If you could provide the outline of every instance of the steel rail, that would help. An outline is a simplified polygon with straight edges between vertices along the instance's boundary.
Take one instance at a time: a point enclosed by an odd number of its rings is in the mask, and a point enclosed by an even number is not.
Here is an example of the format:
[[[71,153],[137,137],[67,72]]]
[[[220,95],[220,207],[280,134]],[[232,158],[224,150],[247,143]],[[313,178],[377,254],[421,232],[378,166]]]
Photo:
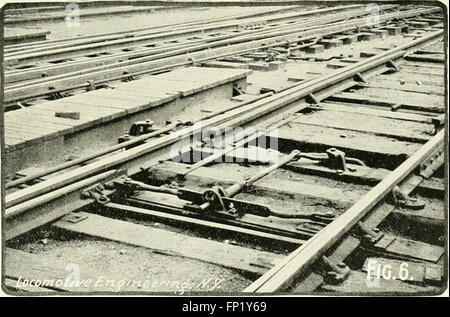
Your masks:
[[[223,48],[217,48],[202,50],[209,47],[208,43],[200,48],[195,48],[196,52],[192,52],[188,55],[186,51],[177,52],[184,55],[168,57],[139,64],[123,66],[104,71],[95,71],[91,73],[57,80],[48,83],[36,84],[25,88],[11,89],[5,89],[4,93],[6,103],[47,95],[52,93],[82,88],[86,88],[91,85],[88,81],[93,81],[97,84],[131,76],[160,71],[176,67],[192,64],[194,60],[198,62],[214,59],[250,51],[263,47],[265,48],[277,46],[286,41],[301,41],[300,36],[309,37],[307,36],[344,32],[355,28],[361,26],[361,23],[366,23],[364,18],[328,27],[319,28],[321,30],[304,31],[287,36],[283,35],[261,40],[254,40],[247,43],[240,43],[227,46],[227,53],[222,53]],[[441,8],[433,8],[420,11],[414,10],[398,14],[389,14],[386,16],[380,16],[380,23],[387,21],[393,18],[404,18],[434,12]]]
[[[9,66],[12,62],[17,63],[50,60],[50,58],[57,58],[62,54],[72,53],[71,57],[77,55],[73,52],[79,52],[83,54],[98,52],[99,50],[112,49],[117,47],[121,48],[128,43],[133,46],[135,46],[139,43],[144,44],[148,41],[154,41],[158,39],[170,37],[178,37],[183,34],[195,36],[196,33],[203,34],[207,31],[222,30],[227,28],[236,29],[244,22],[232,22],[228,23],[221,23],[205,27],[201,25],[193,28],[188,28],[185,30],[175,30],[171,29],[165,33],[161,33],[159,30],[151,33],[132,37],[126,36],[115,40],[112,39],[104,41],[66,47],[59,47],[53,50],[49,50],[33,52],[33,50],[27,51],[26,53],[12,56],[6,55],[4,63]],[[297,14],[299,16],[305,15],[305,11]],[[327,9],[320,9],[326,12],[333,10]],[[367,14],[368,14],[365,10],[361,10]]]
[[[17,209],[8,215],[6,211],[4,215],[5,219],[2,226],[3,232],[3,238],[7,240],[11,239],[61,217],[68,213],[68,211],[74,211],[88,205],[93,201],[80,199],[80,194],[88,187],[96,184],[100,182],[107,182],[123,175],[123,171],[118,171],[110,170],[87,178],[75,183],[69,185],[61,189],[36,198],[28,202],[28,206],[22,212]]]
[[[124,204],[119,204],[110,202],[104,205],[105,208],[116,210],[122,213],[129,212],[136,214],[143,215],[165,221],[174,222],[179,222],[185,224],[189,224],[197,226],[232,232],[234,233],[266,239],[278,242],[288,243],[294,245],[300,245],[306,241],[295,237],[287,236],[282,230],[273,232],[263,229],[269,229],[256,226],[252,227],[246,223],[238,223],[232,220],[222,220],[223,222],[201,219],[180,214],[181,215],[132,206]],[[186,212],[183,208],[180,212]]]
[[[165,66],[157,66],[154,68],[147,69],[125,74],[120,74],[124,72],[114,72],[116,70],[106,71],[108,74],[104,76],[98,76],[101,78],[92,83],[96,85],[100,85],[113,81],[121,80],[133,76],[137,76],[149,74],[158,74],[169,70],[173,68],[187,66],[194,64],[195,62],[200,63],[213,59],[221,58],[231,56],[237,54],[242,54],[252,52],[258,49],[260,47],[254,47],[250,45],[252,47],[236,51],[228,52],[208,57],[204,57],[194,61],[192,58],[183,58],[180,62],[178,58],[173,64]],[[8,101],[13,102],[32,98],[45,96],[51,93],[63,92],[78,89],[90,89],[91,82],[82,80],[81,83],[76,83],[69,87],[53,89],[49,93],[45,88],[46,92],[35,92],[31,95],[23,96]],[[315,36],[309,36],[299,39],[299,41],[308,41],[318,38]],[[261,47],[267,48],[281,45],[277,42],[273,44],[267,44]],[[112,77],[106,77],[110,75]]]
[[[361,244],[361,239],[352,235],[347,235],[334,246],[332,251],[327,253],[327,258],[335,263],[339,263],[344,262],[346,258],[352,254]],[[365,216],[357,225],[367,229],[375,228],[392,212],[396,209],[396,206],[388,203],[389,202],[380,202],[369,215]],[[289,292],[302,293],[309,293],[317,289],[324,280],[324,276],[314,271],[315,265],[313,265],[310,272],[301,279],[295,281],[289,288]],[[398,185],[401,188],[401,192],[408,195],[421,185],[424,180],[422,176],[412,174]]]
[[[116,10],[98,11],[89,12],[83,11],[80,12],[80,16],[84,18],[115,14],[130,14],[144,12],[153,12],[156,8],[152,6],[146,7],[135,7],[133,6],[129,8],[117,8]],[[51,21],[63,20],[67,17],[67,13],[63,12],[65,13],[60,13],[47,15],[43,17],[41,16],[23,17],[17,18],[10,16],[4,18],[4,24],[11,24],[36,22],[44,20]],[[183,8],[180,6],[173,6],[172,9],[178,9]]]
[[[332,14],[327,18],[323,17],[313,20],[308,20],[299,22],[285,26],[270,27],[262,30],[250,30],[235,34],[233,31],[226,34],[205,39],[201,39],[158,47],[154,47],[130,52],[113,54],[105,56],[94,57],[84,61],[76,61],[48,66],[8,72],[5,75],[6,89],[16,89],[27,85],[31,85],[54,80],[68,76],[74,76],[110,68],[136,64],[140,63],[191,52],[221,46],[261,39],[269,37],[276,36],[276,32],[286,31],[277,35],[287,35],[294,32],[293,30],[300,31],[297,27],[305,31],[312,30],[324,24],[339,21],[348,18],[367,14],[366,10],[358,10],[356,11],[350,11],[340,15]]]
[[[218,127],[221,131],[228,127],[242,126],[256,121],[260,118],[270,116],[275,112],[313,93],[317,93],[320,98],[325,98],[339,91],[344,90],[356,84],[354,76],[369,71],[383,72],[389,69],[386,63],[396,58],[402,58],[407,51],[443,35],[443,31],[438,31],[397,48],[357,63],[344,69],[337,70],[330,74],[321,76],[295,87],[240,108],[228,111],[223,114],[204,121],[199,122],[190,127],[182,129],[173,133],[121,152],[72,170],[6,196],[5,205],[7,209],[13,206],[49,192],[112,168],[128,168],[128,176],[139,172],[143,167],[142,162],[150,162],[144,155],[164,149],[170,150],[170,146],[188,136],[201,132],[202,129],[210,127]],[[287,112],[296,112],[308,106],[307,102],[295,108],[287,108]]]
[[[34,52],[55,47],[55,44],[60,44],[59,48],[71,46],[75,45],[95,43],[97,42],[136,36],[145,31],[155,30],[158,32],[162,32],[175,29],[180,30],[195,26],[218,22],[222,22],[236,19],[231,17],[225,17],[223,18],[214,19],[210,21],[208,20],[186,23],[173,24],[153,27],[112,33],[85,36],[74,38],[54,40],[48,40],[44,42],[37,42],[21,44],[17,44],[17,48],[10,46],[5,47],[5,52],[10,52],[4,55],[7,56],[12,56],[15,54],[20,54],[20,52],[27,48],[27,44],[30,44],[30,50],[27,52]]]
[[[291,13],[285,16],[279,15],[275,15],[264,18],[260,18],[260,20],[244,20],[253,16],[253,14],[218,18],[208,20],[196,21],[185,23],[180,23],[133,30],[131,34],[130,31],[125,31],[113,33],[90,36],[78,37],[74,39],[64,39],[60,40],[46,41],[43,43],[30,43],[30,48],[25,44],[20,44],[29,52],[35,52],[35,46],[39,46],[39,49],[47,49],[52,47],[52,44],[58,44],[58,48],[68,47],[62,43],[66,42],[71,42],[66,44],[69,45],[76,45],[93,43],[103,41],[135,36],[135,35],[146,31],[155,30],[155,34],[174,29],[179,31],[190,27],[202,25],[219,22],[218,24],[231,20],[237,20],[236,23],[244,24],[252,22],[261,22],[265,21],[269,23],[273,23],[279,19],[311,15],[321,13],[338,10],[338,11],[347,9],[356,8],[361,5],[353,5],[349,6],[345,6],[333,9],[333,8],[304,11],[300,13]],[[275,9],[268,12],[276,11],[276,12],[281,9]],[[149,35],[153,33],[143,33],[142,35]],[[8,52],[8,47],[6,47],[4,52]],[[5,56],[10,56],[9,54],[5,54]],[[287,10],[284,7],[283,10]]]
[[[289,33],[293,33],[292,29],[298,27],[305,27],[303,31],[312,30],[319,27],[313,25],[322,25],[326,22],[338,21],[355,15],[361,13],[368,14],[364,11],[360,11],[356,12],[347,12],[343,15],[338,17],[331,15],[330,19],[322,18],[315,20],[309,20],[283,26],[272,27],[262,30],[250,30],[242,32],[238,35],[233,32],[211,38],[194,40],[170,45],[166,45],[128,52],[96,57],[83,61],[76,61],[22,70],[11,71],[5,74],[5,79],[6,89],[15,89],[26,86],[54,80],[68,76],[72,76],[84,74],[98,70],[127,65],[131,65],[162,58],[178,55],[184,52],[178,50],[196,51],[205,48],[209,49],[216,46],[227,45],[257,39],[256,34],[261,38],[268,38],[262,34],[273,36],[275,31],[289,30]]]
[[[395,186],[408,176],[441,145],[443,144],[445,131],[442,130],[373,188],[348,210],[303,245],[293,252],[280,263],[274,267],[244,290],[246,292],[270,293],[282,290],[289,286],[292,281],[303,272],[304,272],[318,259],[340,239],[367,214],[371,212],[377,204],[389,194]]]
[[[198,21],[194,21],[182,23],[175,23],[162,25],[158,26],[135,29],[134,32],[142,32],[151,30],[160,29],[176,28],[188,26],[206,24],[213,23],[219,21],[223,22],[224,21],[238,19],[244,19],[254,17],[263,16],[267,14],[279,13],[297,8],[299,6],[289,6],[291,7],[278,8],[260,12],[255,13],[247,14],[234,15],[225,17],[208,19]],[[74,38],[64,38],[66,39],[48,40],[43,43],[38,42],[18,44],[12,45],[5,47],[5,52],[11,50],[18,49],[27,48],[27,44],[28,44],[32,47],[49,44],[67,42],[75,40]],[[125,34],[129,34],[129,31],[122,31],[118,32],[114,32],[106,34],[80,36],[75,39],[80,40],[90,39],[94,37],[100,38],[103,36],[119,36]]]
[[[60,196],[81,188],[85,187],[100,181],[112,175],[116,174],[117,170],[110,170],[105,172],[104,172],[76,183],[71,184],[65,187],[59,191],[52,191],[40,196],[34,198],[29,200],[24,204],[16,205],[8,209],[5,213],[5,217],[6,219],[17,216],[25,211],[35,207],[37,207],[50,201],[51,201]]]

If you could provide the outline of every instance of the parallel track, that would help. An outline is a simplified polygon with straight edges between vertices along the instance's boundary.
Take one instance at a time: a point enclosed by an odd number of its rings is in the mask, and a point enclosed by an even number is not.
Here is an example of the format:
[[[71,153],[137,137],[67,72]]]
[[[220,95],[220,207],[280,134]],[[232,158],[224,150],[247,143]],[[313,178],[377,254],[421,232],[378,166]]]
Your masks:
[[[9,83],[5,88],[5,102],[11,104],[33,98],[57,94],[63,92],[78,89],[94,89],[109,82],[146,74],[158,73],[173,68],[252,51],[263,48],[276,47],[287,41],[293,45],[292,50],[296,50],[305,46],[314,44],[315,40],[335,34],[348,32],[365,26],[366,18],[357,18],[368,14],[362,9],[353,9],[348,12],[321,17],[292,24],[288,23],[284,25],[264,28],[260,30],[251,30],[221,34],[207,40],[203,39],[191,40],[174,44],[169,42],[162,47],[146,48],[132,52],[135,48],[127,48],[122,41],[136,43],[136,38],[120,40],[117,44],[124,50],[130,49],[131,52],[110,55],[105,48],[112,48],[110,41],[99,43],[104,49],[94,48],[96,57],[81,61],[73,62],[69,61],[55,66],[45,66],[6,73],[5,82]],[[406,18],[439,11],[435,8],[415,9],[390,13],[396,6],[385,6],[386,13],[380,16],[380,23],[387,23],[392,20]],[[74,49],[87,54],[90,50],[86,51],[77,45]],[[21,60],[21,56],[14,56],[12,60]],[[323,11],[328,9],[318,9],[311,12]],[[41,53],[48,57],[48,50]],[[151,42],[153,47],[155,39],[151,38]],[[348,18],[348,21],[337,22]],[[58,52],[66,49],[59,49],[54,52]],[[218,27],[225,30],[223,25]],[[166,36],[158,34],[157,37]],[[200,32],[205,32],[203,27]],[[295,13],[287,16],[295,16]],[[189,29],[188,33],[194,32]],[[231,23],[235,28],[236,24]],[[102,54],[107,54],[105,58]]]

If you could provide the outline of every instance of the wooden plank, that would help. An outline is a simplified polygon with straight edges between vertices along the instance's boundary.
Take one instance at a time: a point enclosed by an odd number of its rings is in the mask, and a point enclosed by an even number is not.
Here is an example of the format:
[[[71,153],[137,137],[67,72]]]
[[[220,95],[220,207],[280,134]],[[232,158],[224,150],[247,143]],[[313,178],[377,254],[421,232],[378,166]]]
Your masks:
[[[170,101],[175,99],[180,96],[181,96],[181,92],[172,92],[170,93],[163,90],[157,90],[155,86],[146,87],[130,86],[125,87],[121,86],[117,86],[113,89],[123,94],[129,94],[138,96],[142,96],[148,100],[159,100]]]
[[[418,74],[426,74],[440,76],[444,76],[445,74],[445,69],[442,67],[430,67],[429,65],[411,64],[405,63],[401,65],[400,64],[399,68],[404,71]]]
[[[366,87],[366,88],[355,91],[361,95],[377,98],[382,97],[379,99],[385,100],[390,103],[395,103],[402,104],[427,108],[428,107],[432,109],[435,108],[443,108],[445,99],[442,96],[425,93],[405,91],[396,91],[395,94],[388,94],[385,89],[379,88]]]
[[[94,105],[100,107],[121,109],[122,111],[117,113],[113,118],[117,116],[123,116],[134,113],[140,111],[149,107],[153,100],[160,100],[153,97],[154,98],[145,97],[129,93],[125,93],[122,91],[115,89],[113,90],[99,90],[92,94],[80,97],[76,102],[79,103],[84,103],[90,105]],[[101,119],[103,122],[111,120],[109,116]]]
[[[28,122],[32,122],[38,125],[42,123],[47,124],[52,124],[61,125],[63,129],[65,127],[72,128],[77,125],[77,121],[72,119],[56,117],[51,112],[37,108],[33,107],[25,108],[5,113],[5,122],[19,122],[23,121]]]
[[[417,114],[401,112],[396,111],[396,112],[390,111],[392,110],[370,108],[366,106],[362,106],[358,104],[345,103],[341,103],[321,102],[319,107],[326,110],[330,110],[342,112],[358,113],[370,116],[389,118],[400,120],[416,122],[425,123],[430,123],[430,117]]]
[[[379,88],[385,88],[387,93],[394,93],[394,91],[415,92],[443,96],[446,89],[442,86],[431,85],[422,83],[418,84],[417,82],[411,83],[401,82],[397,80],[389,80],[387,79],[379,80],[371,80],[369,83],[364,85],[364,87]]]
[[[132,81],[123,86],[130,89],[137,89],[151,91],[157,93],[172,94],[176,94],[180,95],[180,93],[175,85],[172,86],[168,85],[168,80],[160,79],[158,75],[154,77],[151,77],[139,80]]]
[[[162,78],[159,76],[154,78],[150,81],[140,81],[137,85],[133,85],[133,89],[134,88],[138,87],[142,89],[148,89],[151,91],[164,92],[167,94],[175,95],[179,94],[183,96],[186,96],[202,90],[203,90],[203,86],[200,84],[194,84],[196,83],[180,80],[170,80]]]
[[[432,201],[427,203],[426,208],[419,210],[397,209],[395,212],[396,216],[403,221],[403,219],[413,221],[416,223],[422,224],[428,228],[435,228],[440,226],[443,228],[446,224],[445,220],[446,216],[445,211],[445,206]]]
[[[95,105],[95,103],[99,103],[102,101],[97,101],[92,97],[91,104],[89,104],[83,101],[76,102],[67,100],[60,100],[40,105],[36,105],[35,107],[48,112],[52,113],[53,115],[57,112],[80,112],[80,119],[75,121],[79,122],[75,129],[78,130],[85,127],[80,124],[85,123],[91,126],[98,123],[103,122],[126,115],[126,110],[119,108],[106,107]]]
[[[32,106],[34,107],[27,108],[27,114],[16,120],[20,122],[25,121],[30,117],[35,119],[31,121],[39,121],[35,124],[40,124],[53,123],[62,124],[60,132],[62,135],[74,132],[91,126],[96,123],[101,122],[101,118],[96,117],[80,116],[79,120],[70,119],[68,118],[56,117],[55,113],[60,110],[50,110],[46,108],[41,108]],[[71,111],[69,110],[73,108],[68,108],[70,113]]]
[[[424,75],[415,74],[409,73],[405,71],[400,71],[402,72],[397,72],[392,74],[386,75],[380,75],[377,77],[381,79],[386,78],[392,80],[397,80],[407,82],[415,83],[419,80],[421,83],[429,85],[438,85],[442,86],[445,84],[443,76],[431,75],[426,76]]]
[[[423,261],[427,261],[431,262],[436,263],[443,257],[445,250],[442,246],[430,245],[432,244],[401,238],[403,237],[398,237],[387,234],[384,234],[383,237],[372,246],[368,248],[377,253],[393,255],[394,256],[399,256]]]
[[[22,148],[25,147],[25,143],[19,138],[15,137],[11,135],[6,135],[6,132],[4,135],[5,151],[6,153],[14,151]]]
[[[30,133],[42,136],[44,141],[59,136],[61,131],[60,127],[56,127],[49,125],[44,125],[44,124],[39,127],[40,126],[31,125],[24,123],[21,124],[9,122],[6,126],[7,129],[18,131],[25,131],[28,133]]]
[[[293,145],[297,144],[298,149],[305,148],[307,145],[324,148],[337,148],[346,152],[355,152],[356,154],[369,153],[373,156],[376,154],[379,156],[395,156],[402,157],[410,155],[420,148],[420,144],[409,142],[395,140],[385,137],[354,131],[348,131],[330,128],[298,124],[282,126],[277,132],[269,133],[269,136],[279,139],[279,144],[284,143],[289,143]],[[370,157],[363,157],[367,161]]]
[[[68,222],[63,219],[53,224],[54,227],[72,232],[79,233],[141,247],[152,249],[164,254],[189,258],[219,265],[226,267],[257,274],[262,274],[281,260],[283,256],[267,252],[255,250],[239,246],[219,242],[202,238],[193,237],[178,233],[108,218],[93,214],[87,213],[81,213],[88,218],[76,223]]]
[[[114,99],[121,102],[120,105],[127,105],[126,109],[127,115],[147,110],[156,106],[164,104],[176,99],[175,96],[169,95],[162,97],[152,97],[144,96],[138,92],[133,91],[129,90],[116,90],[114,94]],[[130,102],[130,99],[138,97],[145,99],[145,102]]]
[[[202,85],[210,83],[214,83],[214,85],[219,85],[225,83],[228,79],[233,77],[225,75],[227,73],[227,69],[222,70],[219,72],[213,68],[206,68],[202,69],[202,67],[190,67],[188,68],[183,68],[177,69],[158,75],[158,77],[162,80],[172,81],[189,82],[195,83],[197,85]]]
[[[403,108],[412,110],[429,111],[440,113],[445,112],[444,100],[441,96],[425,95],[416,98],[418,99],[413,99],[413,93],[407,92],[403,92],[408,97],[404,98],[401,98],[401,91],[396,91],[396,98],[389,94],[389,97],[382,97],[384,94],[365,94],[360,91],[358,93],[352,92],[342,92],[332,96],[329,100],[366,104],[382,105],[391,107],[392,105],[401,104]]]
[[[420,61],[426,62],[445,63],[445,56],[442,54],[412,54],[410,55],[405,56],[406,61],[407,60],[416,61],[422,62]]]
[[[43,136],[42,134],[30,133],[29,132],[18,129],[4,127],[4,131],[5,139],[11,137],[15,139],[19,139],[23,142],[21,143],[25,143],[28,145],[35,144],[43,140]]]
[[[209,89],[228,83],[228,79],[224,79],[217,81],[213,81],[211,80],[207,81],[204,79],[201,81],[197,80],[187,81],[186,75],[184,79],[180,78],[166,79],[168,86],[173,86],[177,87],[175,91],[180,91],[184,97]]]
[[[94,103],[97,105],[107,107],[115,107],[119,108],[126,109],[137,106],[143,103],[147,103],[149,101],[147,97],[145,97],[138,95],[128,95],[124,96],[122,91],[115,89],[99,89],[95,90],[83,95],[87,98],[81,98],[82,95],[80,95],[80,99],[75,101],[78,102],[88,100],[88,97],[94,96],[96,101],[98,96],[102,98],[106,101],[103,103]]]
[[[128,101],[128,103],[131,101],[137,101],[134,106],[139,107],[141,103],[151,103],[171,96],[164,96],[164,98],[158,97],[154,97],[150,91],[146,89],[143,89],[139,91],[130,89],[122,86],[118,86],[113,89],[103,90],[95,90],[93,95],[100,97],[115,98],[113,99],[123,100],[121,99]]]
[[[133,108],[135,104],[145,103],[145,101],[141,99],[138,101],[136,97],[130,97],[129,99],[125,99],[116,98],[115,95],[118,94],[120,97],[120,93],[114,93],[110,91],[102,90],[94,93],[82,94],[75,96],[78,98],[72,98],[64,100],[67,104],[82,104],[94,109],[98,109],[100,113],[107,110],[112,111],[111,108],[116,113],[123,115],[125,115],[128,108]]]
[[[390,118],[376,117],[358,113],[344,112],[328,110],[320,110],[298,116],[292,123],[300,123],[304,125],[311,125],[334,128],[338,129],[368,133],[413,142],[419,142],[424,143],[431,138],[431,132],[435,129],[431,125],[405,121],[400,121]]]
[[[158,75],[158,78],[169,80],[182,81],[194,83],[198,85],[213,85],[210,87],[218,86],[226,83],[235,81],[246,77],[250,75],[253,71],[242,69],[221,69],[219,73],[216,68],[210,67],[191,67],[185,68],[176,69],[170,72],[165,73]]]
[[[327,250],[331,247],[348,232],[351,228],[374,208],[385,196],[391,192],[393,188],[419,166],[419,164],[444,142],[444,138],[445,132],[442,130],[403,163],[343,214],[317,234],[314,238],[309,240],[303,245],[293,252],[281,263],[272,269],[256,281],[245,290],[247,292],[273,292],[287,287],[299,273],[303,272]]]
[[[31,109],[23,109],[24,111],[21,110],[13,111],[14,112],[20,112],[11,116],[5,116],[5,126],[11,125],[15,125],[28,127],[29,126],[44,129],[42,130],[58,131],[62,135],[68,133],[75,131],[73,127],[75,124],[76,120],[64,119],[64,121],[72,121],[72,125],[65,123],[67,122],[62,123],[55,117],[45,111],[28,111]]]
[[[172,85],[177,88],[173,91],[181,90],[184,96],[190,95],[190,94],[215,87],[247,77],[251,72],[251,71],[239,69],[224,69],[219,72],[214,68],[200,67],[190,67],[186,68],[182,68],[161,74],[156,77],[160,80],[167,82],[166,86],[170,87]]]
[[[444,71],[445,67],[444,65],[441,65],[433,63],[416,62],[408,61],[403,61],[401,67],[405,66],[406,67],[405,69],[410,68],[408,67],[420,68],[424,68],[424,67],[428,69],[440,70]]]

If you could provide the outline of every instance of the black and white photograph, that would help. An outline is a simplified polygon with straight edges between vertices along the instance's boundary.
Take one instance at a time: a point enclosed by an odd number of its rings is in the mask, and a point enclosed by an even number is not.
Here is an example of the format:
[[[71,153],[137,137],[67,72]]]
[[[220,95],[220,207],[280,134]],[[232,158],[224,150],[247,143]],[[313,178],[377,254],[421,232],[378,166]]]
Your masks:
[[[273,297],[380,297],[417,296],[448,297],[448,1],[326,1],[224,0],[18,1],[2,0],[1,83],[1,256],[1,297],[162,296],[185,301],[166,308],[175,312],[229,313],[240,312],[268,312]],[[199,296],[207,299],[200,304],[193,299]],[[212,303],[215,297],[223,299],[220,305]]]

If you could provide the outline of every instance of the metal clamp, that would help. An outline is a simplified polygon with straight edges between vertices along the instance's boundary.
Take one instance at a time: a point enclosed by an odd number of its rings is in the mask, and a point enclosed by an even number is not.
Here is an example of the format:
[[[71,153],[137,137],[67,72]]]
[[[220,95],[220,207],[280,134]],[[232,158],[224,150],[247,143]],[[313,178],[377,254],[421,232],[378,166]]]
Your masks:
[[[87,91],[92,91],[96,89],[96,83],[92,80],[88,80],[87,82],[88,84]]]
[[[353,172],[356,171],[354,168],[347,166],[347,163],[351,163],[356,165],[365,166],[364,162],[358,159],[354,158],[347,158],[345,152],[339,150],[335,148],[331,148],[326,151],[326,153],[328,156],[329,161],[328,161],[330,166],[338,170],[339,171],[345,172],[349,171]]]
[[[387,62],[386,65],[391,71],[392,72],[397,72],[399,71],[399,67],[391,60]]]
[[[127,141],[131,139],[133,137],[137,137],[141,135],[150,133],[156,131],[157,129],[153,127],[154,122],[149,119],[144,120],[146,121],[139,121],[132,123],[132,124],[128,132],[118,138],[118,143],[122,143]]]
[[[373,245],[377,242],[382,238],[384,234],[377,228],[370,229],[360,221],[357,225],[357,229],[360,231],[355,234],[358,236],[362,239],[363,244],[366,244]]]
[[[422,200],[415,198],[413,198],[409,196],[401,190],[399,186],[395,186],[392,191],[392,196],[394,204],[397,206],[408,209],[412,209],[416,210],[423,209],[425,206],[425,202]]]
[[[105,188],[102,184],[97,184],[95,185],[90,187],[86,189],[81,192],[81,199],[94,199],[97,203],[101,204],[105,204],[109,202],[110,202],[110,200],[106,195],[104,192]]]
[[[212,188],[205,191],[203,195],[204,202],[209,202],[210,206],[214,212],[223,213],[232,216],[237,216],[237,211],[231,202],[227,208],[225,203],[222,198],[227,196],[226,190],[219,186],[213,186]]]
[[[129,82],[134,80],[134,78],[131,74],[130,76],[130,72],[128,71],[124,71],[123,74],[123,76],[125,76],[122,80],[122,82]]]
[[[326,271],[324,278],[325,283],[329,284],[334,285],[340,284],[344,282],[350,274],[350,268],[344,263],[343,262],[335,263],[329,259],[325,256],[321,256],[323,257],[321,259],[323,264]]]
[[[144,121],[139,121],[132,123],[128,134],[132,136],[138,136],[149,133],[150,133],[156,130],[153,127],[154,121],[147,119]]]
[[[347,165],[348,162],[355,165],[366,166],[364,162],[356,158],[352,158],[346,157],[346,153],[342,151],[335,148],[331,148],[327,150],[326,149],[326,153],[302,153],[300,157],[305,158],[312,160],[315,160],[323,162],[330,168],[335,169],[340,173],[347,172],[352,172],[356,171],[356,169]]]

